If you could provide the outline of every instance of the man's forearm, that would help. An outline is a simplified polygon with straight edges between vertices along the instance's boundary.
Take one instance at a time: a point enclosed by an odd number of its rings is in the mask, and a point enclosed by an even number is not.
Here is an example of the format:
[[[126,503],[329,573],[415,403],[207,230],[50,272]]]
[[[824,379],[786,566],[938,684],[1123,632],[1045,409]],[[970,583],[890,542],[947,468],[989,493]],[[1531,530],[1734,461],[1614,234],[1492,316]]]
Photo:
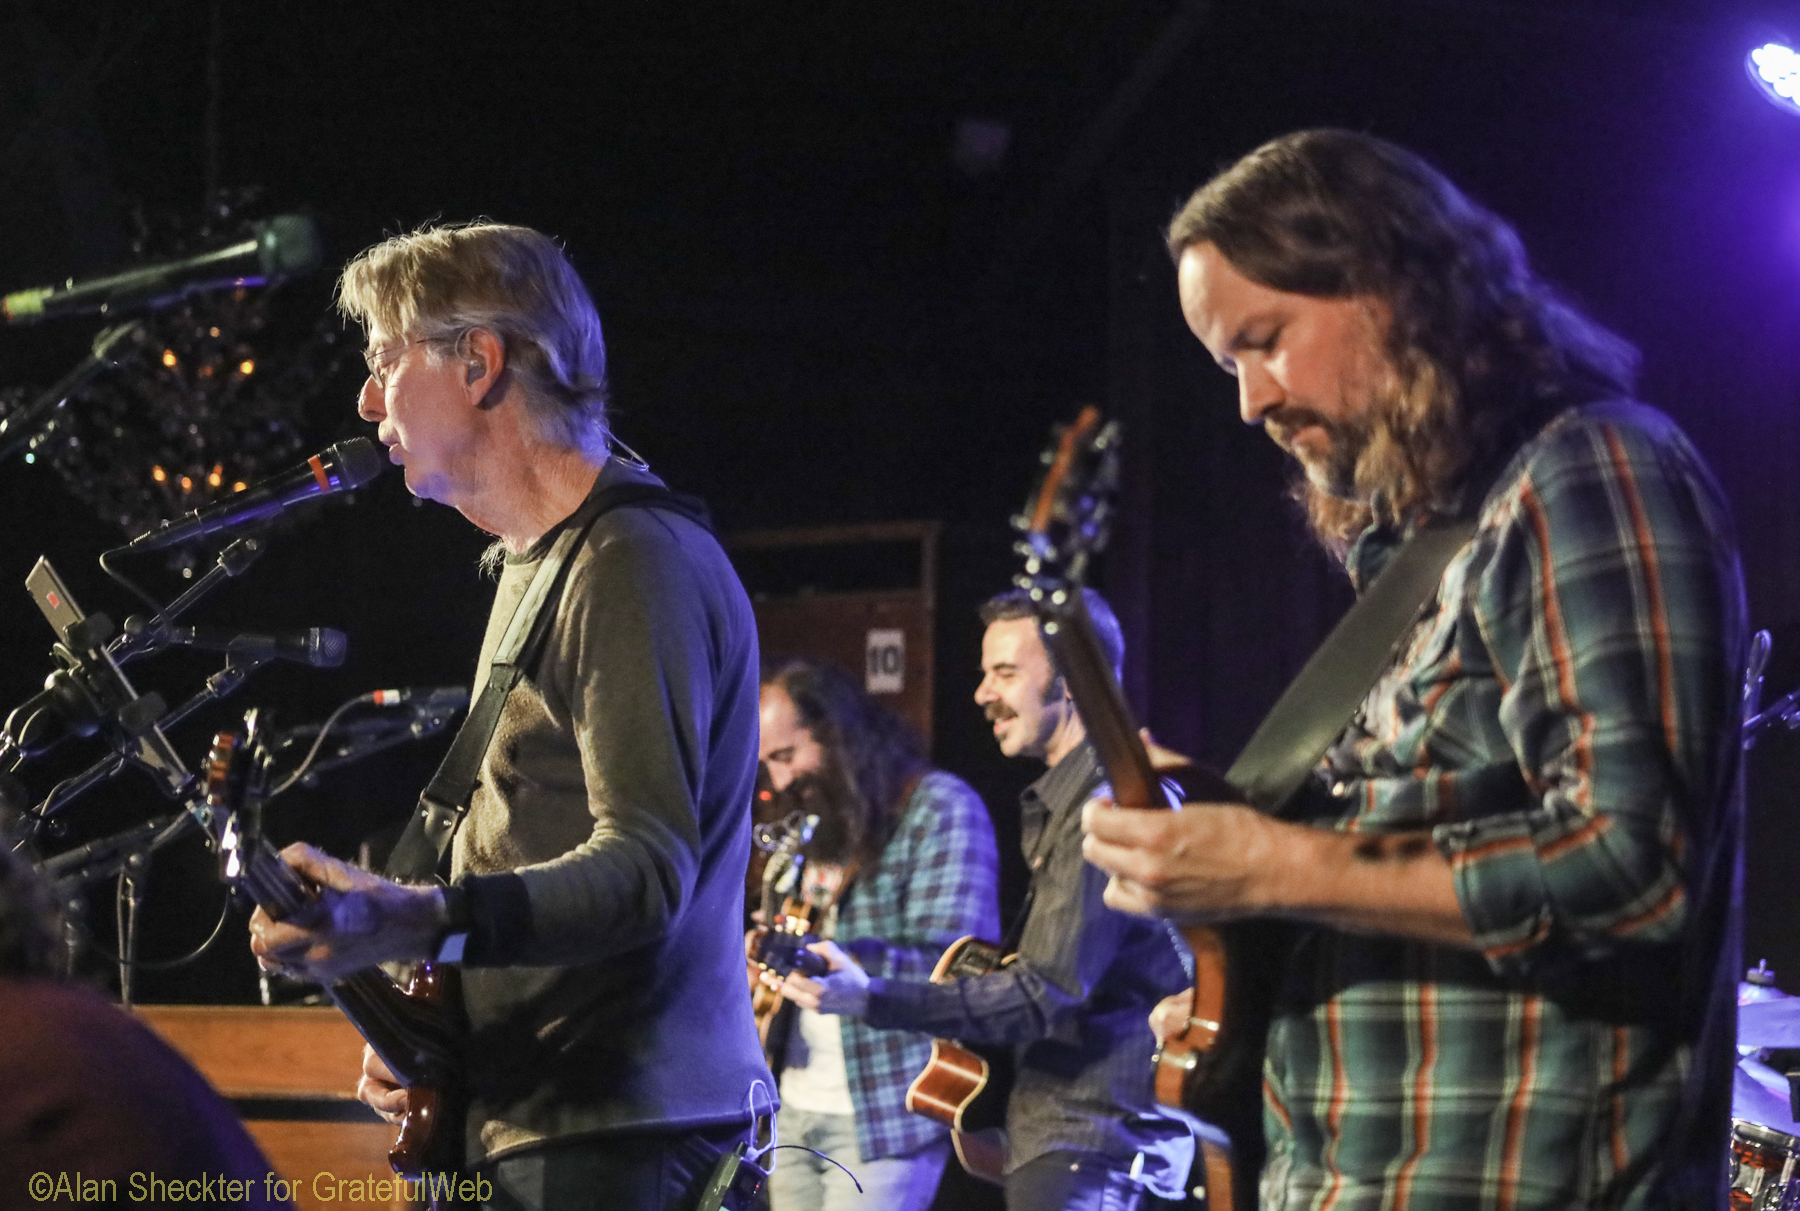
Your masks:
[[[1023,1045],[1047,1036],[1054,1020],[1067,1010],[1063,993],[1016,962],[1003,971],[944,984],[878,979],[869,981],[866,1021],[878,1028],[911,1030],[967,1042],[1000,1045]]]
[[[1472,946],[1474,940],[1457,896],[1450,864],[1424,830],[1394,834],[1341,833],[1275,820],[1242,805],[1191,804],[1178,813],[1148,812],[1095,803],[1085,808],[1086,856],[1113,877],[1104,898],[1113,909],[1199,921],[1271,916],[1308,921],[1350,931],[1401,936],[1442,944]]]
[[[1266,896],[1270,913],[1360,933],[1397,935],[1439,944],[1473,947],[1473,937],[1456,894],[1450,865],[1426,831],[1391,834],[1342,833],[1289,825],[1293,830],[1291,857],[1268,872]]]

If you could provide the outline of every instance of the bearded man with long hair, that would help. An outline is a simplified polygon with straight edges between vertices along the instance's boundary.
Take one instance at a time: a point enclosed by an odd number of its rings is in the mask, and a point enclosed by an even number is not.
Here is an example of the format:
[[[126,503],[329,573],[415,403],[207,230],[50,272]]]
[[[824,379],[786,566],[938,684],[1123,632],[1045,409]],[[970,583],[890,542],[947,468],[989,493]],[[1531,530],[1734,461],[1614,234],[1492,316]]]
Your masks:
[[[1182,309],[1191,331],[1238,384],[1241,413],[1297,459],[1300,497],[1314,531],[1364,591],[1416,528],[1435,519],[1472,518],[1476,525],[1362,704],[1282,820],[1234,803],[1169,814],[1088,806],[1086,856],[1112,875],[1108,904],[1195,921],[1277,916],[1300,924],[1284,956],[1264,1066],[1263,1208],[1723,1207],[1738,933],[1740,694],[1747,625],[1729,510],[1699,456],[1668,418],[1630,398],[1634,351],[1571,307],[1532,272],[1515,233],[1415,155],[1369,136],[1326,130],[1293,134],[1258,149],[1196,192],[1169,225]]]
[[[818,917],[818,931],[876,976],[924,980],[950,945],[962,936],[998,937],[998,855],[990,816],[977,793],[956,776],[928,765],[910,728],[839,668],[810,658],[795,658],[764,677],[760,702],[760,753],[776,796],[820,818],[807,850],[805,896]],[[932,1201],[951,1149],[947,1128],[904,1107],[907,1087],[930,1060],[931,1036],[914,1031],[878,1031],[861,1021],[797,1008],[786,1031],[771,1030],[770,1047],[781,1091],[781,1138],[839,1159],[855,1171],[862,1190],[830,1162],[804,1152],[783,1152],[771,1180],[772,1211],[925,1211]]]

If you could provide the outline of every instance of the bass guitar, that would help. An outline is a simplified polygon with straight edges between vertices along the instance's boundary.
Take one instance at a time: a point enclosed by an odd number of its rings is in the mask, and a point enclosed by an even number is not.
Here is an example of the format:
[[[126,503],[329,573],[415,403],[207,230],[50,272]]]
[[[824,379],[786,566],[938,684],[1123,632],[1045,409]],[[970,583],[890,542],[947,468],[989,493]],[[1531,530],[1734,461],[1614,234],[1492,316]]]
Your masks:
[[[463,1095],[458,1079],[462,1041],[466,1032],[453,972],[428,963],[420,965],[405,989],[378,967],[358,971],[331,983],[325,991],[407,1090],[409,1108],[388,1157],[393,1170],[406,1178],[457,1170],[462,1160]],[[260,820],[272,758],[261,738],[254,710],[246,715],[243,730],[216,733],[206,765],[204,800],[193,809],[220,855],[224,881],[245,893],[272,918],[283,921],[317,901],[321,890],[284,862],[261,831]]]
[[[1016,583],[1030,593],[1053,664],[1064,679],[1107,776],[1114,802],[1125,807],[1167,810],[1171,805],[1084,605],[1082,591],[1091,561],[1108,543],[1119,476],[1120,428],[1089,406],[1070,425],[1058,428],[1040,459],[1045,471],[1015,524],[1025,568]],[[1224,1133],[1228,1145],[1202,1140],[1210,1207],[1254,1208],[1263,1147],[1260,1100],[1262,1059],[1273,995],[1281,926],[1254,923],[1224,927],[1192,927],[1181,930],[1195,961],[1193,1005],[1184,1031],[1164,1041],[1156,1056],[1158,1101],[1191,1113]],[[1242,803],[1245,795],[1217,775],[1193,765],[1177,773],[1189,800]]]

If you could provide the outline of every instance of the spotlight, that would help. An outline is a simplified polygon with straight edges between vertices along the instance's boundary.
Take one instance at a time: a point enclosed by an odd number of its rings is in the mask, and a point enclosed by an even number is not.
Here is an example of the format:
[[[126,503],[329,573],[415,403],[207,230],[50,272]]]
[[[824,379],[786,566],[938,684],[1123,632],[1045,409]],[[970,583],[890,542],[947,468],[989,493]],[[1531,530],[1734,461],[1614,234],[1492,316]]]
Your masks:
[[[1772,103],[1791,113],[1800,114],[1800,53],[1782,43],[1770,42],[1751,51],[1746,60],[1746,71],[1752,81]]]

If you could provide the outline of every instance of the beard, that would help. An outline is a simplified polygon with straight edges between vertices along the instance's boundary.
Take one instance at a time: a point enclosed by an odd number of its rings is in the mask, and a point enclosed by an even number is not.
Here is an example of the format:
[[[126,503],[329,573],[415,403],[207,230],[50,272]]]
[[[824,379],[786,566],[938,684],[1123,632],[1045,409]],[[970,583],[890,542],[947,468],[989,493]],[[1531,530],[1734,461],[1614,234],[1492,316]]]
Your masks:
[[[867,829],[862,795],[858,792],[850,775],[833,752],[827,750],[822,768],[793,778],[787,787],[775,793],[775,805],[781,818],[794,811],[818,816],[819,820],[806,852],[810,860],[843,865],[854,855],[863,842]]]
[[[1332,419],[1306,407],[1286,406],[1264,421],[1264,428],[1273,441],[1298,463],[1311,490],[1342,500],[1352,501],[1360,498],[1359,485],[1366,455],[1371,448],[1375,425],[1375,408],[1372,404],[1352,419]],[[1296,444],[1293,435],[1308,427],[1317,427],[1326,436],[1326,447],[1322,452]]]

